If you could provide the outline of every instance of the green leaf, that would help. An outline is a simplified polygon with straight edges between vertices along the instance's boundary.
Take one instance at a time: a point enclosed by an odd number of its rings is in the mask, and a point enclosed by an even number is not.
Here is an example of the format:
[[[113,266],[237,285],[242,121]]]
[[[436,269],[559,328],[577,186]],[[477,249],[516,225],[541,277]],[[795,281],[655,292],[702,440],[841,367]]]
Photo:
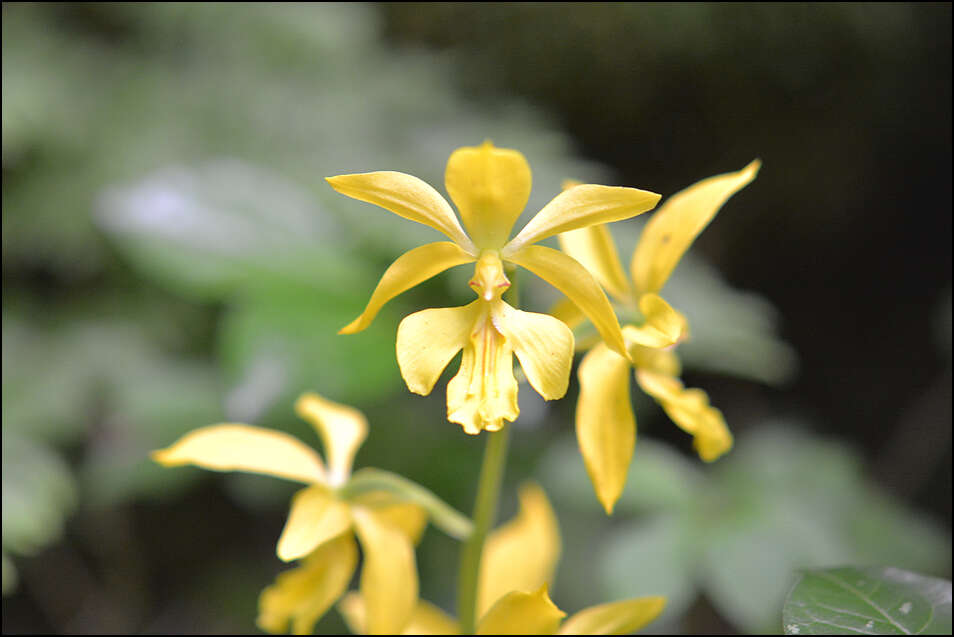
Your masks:
[[[898,569],[877,567],[861,568],[849,567],[802,572],[786,601],[783,610],[783,625],[786,634],[950,634],[952,629],[951,614],[951,582]]]

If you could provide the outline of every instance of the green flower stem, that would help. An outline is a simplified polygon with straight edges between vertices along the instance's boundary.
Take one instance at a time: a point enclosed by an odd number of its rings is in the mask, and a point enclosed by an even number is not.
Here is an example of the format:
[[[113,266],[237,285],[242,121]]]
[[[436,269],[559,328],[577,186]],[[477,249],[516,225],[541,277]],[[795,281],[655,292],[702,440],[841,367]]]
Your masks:
[[[462,634],[474,634],[476,623],[476,609],[478,580],[484,543],[489,530],[495,520],[501,484],[506,463],[506,457],[510,427],[506,424],[499,432],[486,432],[487,442],[479,479],[477,496],[473,516],[473,531],[462,547],[460,566],[458,593],[458,615]]]

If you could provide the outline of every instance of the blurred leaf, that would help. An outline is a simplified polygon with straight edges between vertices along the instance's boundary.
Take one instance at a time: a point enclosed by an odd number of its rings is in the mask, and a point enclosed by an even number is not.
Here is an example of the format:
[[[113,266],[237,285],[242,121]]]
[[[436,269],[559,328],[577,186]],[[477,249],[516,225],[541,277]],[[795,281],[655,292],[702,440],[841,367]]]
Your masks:
[[[690,461],[669,446],[644,437],[638,437],[636,445],[634,459],[629,469],[626,485],[614,511],[617,516],[629,514],[668,511],[684,512],[690,508],[702,485],[703,475]],[[551,445],[541,461],[540,473],[548,492],[581,511],[595,511],[600,508],[595,499],[594,492],[575,439],[564,438]]]
[[[664,514],[618,528],[606,539],[600,565],[608,599],[619,599],[660,595],[668,599],[661,621],[673,620],[682,616],[696,596],[695,571],[699,538],[684,516]]]
[[[33,555],[48,544],[58,539],[62,533],[65,518],[72,512],[76,504],[77,495],[73,477],[63,460],[43,444],[28,439],[15,430],[4,427],[2,431],[2,539],[4,550],[20,555]]]
[[[939,529],[905,511],[864,481],[859,458],[844,445],[808,435],[791,426],[785,428],[765,426],[742,439],[731,456],[717,468],[724,505],[712,522],[704,569],[705,592],[725,615],[750,632],[775,631],[779,609],[796,570],[840,563],[873,563],[892,557],[899,565],[927,571],[937,567],[938,560],[950,559],[950,546]]]
[[[4,313],[2,328],[2,417],[4,429],[15,429],[30,437],[62,442],[71,440],[85,431],[89,393],[94,383],[95,374],[85,367],[88,362],[77,349],[82,341],[62,334],[46,334]]]
[[[357,335],[339,335],[337,331],[360,313],[364,304],[364,290],[342,290],[340,295],[319,295],[297,286],[275,286],[270,292],[239,303],[225,315],[221,326],[220,339],[223,366],[228,376],[237,380],[245,398],[239,399],[235,389],[230,397],[230,417],[251,420],[262,414],[261,410],[276,400],[291,403],[302,391],[313,390],[347,403],[362,403],[392,392],[400,381],[394,354],[394,321],[388,321],[388,311],[372,327]]]
[[[149,452],[166,446],[193,428],[223,421],[220,381],[217,374],[206,365],[174,360],[164,360],[157,357],[140,367],[125,368],[110,406],[101,426],[90,440],[80,473],[88,504],[99,506],[112,506],[130,498],[146,496],[170,496],[200,475],[199,471],[163,469],[149,458]]]
[[[11,593],[16,589],[18,582],[18,575],[15,565],[4,550],[1,556],[2,558],[2,595],[5,596]]]
[[[801,574],[785,603],[783,614],[783,626],[786,634],[951,634],[951,582],[893,568],[848,568],[808,571]]]
[[[652,560],[674,560],[676,577],[683,584],[677,599],[684,609],[693,600],[684,590],[703,592],[720,612],[735,625],[748,632],[773,632],[778,629],[778,614],[796,571],[838,563],[874,563],[891,561],[902,567],[931,572],[950,564],[950,538],[934,524],[911,513],[864,480],[859,458],[844,445],[799,431],[798,426],[789,422],[787,427],[765,426],[739,438],[735,450],[724,460],[703,472],[689,464],[677,473],[678,461],[652,467],[654,462],[665,458],[643,439],[636,445],[651,450],[647,470],[659,471],[658,483],[647,476],[643,483],[628,484],[622,502],[642,492],[627,510],[643,514],[638,523],[617,528],[602,546],[602,581],[617,598],[636,590],[646,595],[655,583],[675,587],[668,574],[658,574]],[[558,504],[565,498],[594,498],[593,493],[571,492],[561,486],[571,478],[557,473],[560,468],[578,481],[584,479],[568,454],[579,454],[565,443],[548,455],[544,466]],[[672,513],[654,513],[667,510],[651,491],[656,489],[673,497]],[[693,476],[686,496],[672,490],[680,476]],[[639,560],[647,560],[648,570],[636,567]]]
[[[100,201],[100,220],[133,262],[177,290],[211,301],[268,290],[274,286],[294,282],[310,294],[361,286],[363,269],[348,251],[349,246],[331,217],[319,210],[307,195],[288,183],[251,166],[235,160],[222,160],[198,166],[165,169],[126,188],[112,188]]]
[[[837,532],[832,520],[817,516],[812,511],[783,507],[768,507],[747,519],[743,513],[733,520],[726,511],[719,527],[710,530],[700,576],[705,593],[719,610],[735,624],[752,633],[773,633],[777,631],[779,609],[786,592],[790,588],[794,571],[799,568],[828,565],[855,554],[846,538]]]

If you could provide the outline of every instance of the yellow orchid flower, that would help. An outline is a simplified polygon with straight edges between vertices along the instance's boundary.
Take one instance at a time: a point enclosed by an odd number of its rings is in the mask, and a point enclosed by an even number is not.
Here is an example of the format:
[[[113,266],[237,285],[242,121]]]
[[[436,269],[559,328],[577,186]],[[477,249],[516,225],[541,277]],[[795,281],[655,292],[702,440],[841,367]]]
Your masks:
[[[435,189],[416,177],[391,171],[336,176],[326,179],[335,190],[352,198],[375,204],[403,217],[430,226],[452,239],[420,246],[402,255],[386,270],[361,315],[339,332],[351,335],[366,328],[386,302],[410,288],[454,266],[476,262],[470,285],[479,299],[463,307],[423,310],[403,319],[397,334],[397,357],[402,376],[412,392],[427,396],[451,359],[463,349],[461,369],[447,387],[448,420],[461,424],[468,434],[499,430],[505,421],[513,421],[519,413],[512,358],[515,353],[532,387],[547,400],[564,396],[572,363],[573,335],[565,325],[550,316],[516,310],[500,298],[510,285],[503,263],[522,266],[561,290],[588,316],[610,347],[625,356],[626,348],[615,313],[598,283],[578,262],[557,250],[533,244],[561,232],[632,217],[653,208],[660,198],[657,194],[631,188],[583,185],[564,191],[547,204],[517,235],[508,240],[512,227],[528,202],[531,186],[530,167],[521,153],[486,143],[478,147],[462,147],[453,152],[446,165],[445,186],[463,221],[463,228],[450,205]]]
[[[323,441],[328,463],[327,468],[318,453],[295,438],[282,432],[241,424],[218,424],[191,431],[168,448],[152,452],[153,459],[166,467],[192,465],[218,471],[241,471],[269,475],[310,485],[293,495],[289,516],[277,545],[277,556],[285,562],[304,558],[298,567],[283,573],[260,595],[258,625],[268,632],[284,632],[290,621],[293,633],[310,633],[314,625],[347,589],[358,562],[356,535],[365,557],[359,586],[368,604],[368,627],[371,634],[392,634],[407,624],[418,602],[418,579],[413,545],[428,521],[424,509],[383,492],[367,492],[347,498],[340,490],[349,483],[354,455],[367,436],[367,419],[356,409],[332,402],[309,392],[296,401],[295,412],[313,426]]]
[[[578,370],[581,388],[576,413],[576,429],[580,449],[597,495],[609,515],[624,486],[635,443],[635,421],[630,400],[628,370],[634,365],[639,386],[659,403],[676,424],[694,437],[694,445],[702,460],[713,461],[732,448],[732,437],[720,411],[711,406],[706,393],[698,389],[686,389],[678,379],[681,364],[670,348],[688,337],[688,321],[658,294],[692,242],[731,196],[753,180],[761,165],[757,159],[740,171],[707,178],[668,198],[647,224],[634,251],[630,269],[632,280],[627,279],[607,227],[600,225],[563,233],[559,237],[562,249],[589,269],[624,312],[641,319],[641,325],[625,324],[622,330],[629,355],[628,361],[601,342],[586,354]],[[555,307],[554,314],[573,327],[584,318],[570,300]]]
[[[608,603],[588,608],[573,615],[565,621],[566,613],[558,608],[549,597],[548,588],[555,572],[561,549],[561,543],[557,519],[545,494],[539,486],[527,484],[519,491],[520,509],[516,517],[493,532],[488,538],[481,564],[477,613],[480,618],[476,634],[627,634],[640,629],[657,617],[665,605],[663,597],[647,597]],[[420,599],[401,635],[461,634],[459,623],[436,606]],[[348,593],[337,606],[355,634],[364,634],[367,626],[367,606],[363,593]]]

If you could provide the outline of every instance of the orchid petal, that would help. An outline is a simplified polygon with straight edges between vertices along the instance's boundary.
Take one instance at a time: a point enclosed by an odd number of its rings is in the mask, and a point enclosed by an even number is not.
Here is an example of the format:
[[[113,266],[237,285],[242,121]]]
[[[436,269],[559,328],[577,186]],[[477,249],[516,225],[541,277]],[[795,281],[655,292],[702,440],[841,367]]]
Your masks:
[[[755,178],[762,163],[756,159],[740,171],[711,177],[703,180],[670,197],[651,218],[643,230],[633,255],[631,272],[638,293],[655,292],[661,290],[683,255],[698,235],[708,224],[728,199]]]
[[[507,258],[515,252],[553,235],[593,225],[627,219],[652,209],[661,198],[659,194],[632,188],[584,184],[563,191],[547,204],[503,249],[503,256]]]
[[[636,338],[634,332],[639,329],[628,324],[622,328],[623,334],[628,344],[628,350],[634,367],[642,370],[646,370],[669,376],[678,376],[681,372],[681,364],[673,348],[663,349],[642,346],[635,342]]]
[[[661,613],[666,603],[665,597],[645,597],[602,604],[585,609],[569,617],[560,628],[559,634],[570,635],[626,635],[636,632],[650,623]]]
[[[630,362],[609,349],[601,343],[584,356],[579,368],[580,392],[576,410],[576,433],[582,456],[597,496],[609,516],[624,488],[628,471],[633,454],[636,437],[636,425],[630,398]]]
[[[519,494],[520,507],[517,516],[491,533],[487,538],[480,566],[477,601],[477,617],[482,616],[496,602],[507,593],[514,590],[536,590],[550,582],[554,574],[561,550],[561,541],[557,519],[543,490],[537,485],[529,483],[521,487]]]
[[[350,500],[353,504],[373,509],[378,518],[398,528],[415,544],[419,542],[428,521],[427,511],[419,505],[400,499],[391,492],[383,491],[372,491],[359,494]]]
[[[302,395],[295,403],[296,414],[311,424],[322,439],[328,463],[330,483],[335,486],[341,486],[350,475],[355,454],[368,435],[368,425],[365,416],[357,409],[330,401],[314,393],[309,392]]]
[[[446,613],[435,605],[423,600],[419,600],[408,623],[401,634],[406,635],[457,635],[460,631],[457,622]],[[363,599],[359,593],[349,593],[338,603],[338,608],[353,634],[366,634],[366,608]]]
[[[462,354],[460,369],[447,385],[447,420],[460,424],[466,433],[473,435],[479,434],[481,430],[498,431],[503,427],[504,421],[513,421],[520,415],[517,397],[519,387],[513,372],[513,351],[510,342],[499,333],[489,317],[484,317],[471,334]],[[477,303],[488,304],[484,301],[478,300]]]
[[[652,293],[648,293],[641,296],[639,302],[639,308],[645,318],[645,324],[639,327],[631,326],[624,333],[624,337],[632,342],[646,347],[657,348],[664,348],[677,344],[688,337],[688,321],[683,315],[675,310],[661,297]]]
[[[568,298],[564,298],[553,305],[548,312],[551,315],[566,324],[569,328],[574,329],[585,321],[586,317],[572,301]]]
[[[326,178],[327,182],[338,192],[355,199],[377,205],[400,216],[431,227],[446,235],[466,251],[475,253],[473,244],[462,228],[453,210],[444,198],[431,186],[417,177],[394,171],[380,171],[367,173],[343,175]]]
[[[396,348],[398,364],[402,375],[410,391],[422,395],[428,395],[444,369],[454,356],[469,342],[470,334],[483,307],[479,299],[464,307],[428,309],[406,316],[400,323],[397,331]]]
[[[510,343],[532,387],[547,400],[562,398],[567,390],[574,349],[574,339],[572,331],[561,321],[551,316],[517,310],[502,301],[496,304],[491,316],[495,327]]]
[[[334,498],[323,485],[315,485],[297,492],[293,497],[288,519],[278,542],[277,549],[277,556],[284,561],[290,561],[306,556],[324,543],[348,530],[352,523],[348,505]]]
[[[404,631],[404,635],[456,635],[460,633],[460,629],[456,620],[434,604],[421,600],[417,605],[407,626]]]
[[[555,634],[565,613],[556,606],[549,597],[546,584],[539,590],[533,593],[513,591],[505,595],[494,604],[481,619],[477,626],[476,635],[542,635]]]
[[[710,405],[708,397],[705,392],[699,389],[685,389],[681,381],[673,377],[640,369],[636,373],[636,377],[642,389],[660,404],[675,424],[694,437],[694,445],[701,458],[710,463],[732,448],[733,440],[721,412]]]
[[[268,633],[284,633],[290,620],[294,634],[312,634],[315,624],[327,610],[347,589],[357,564],[357,548],[353,535],[348,533],[325,543],[316,550],[299,566],[278,575],[274,584],[263,590],[259,598],[258,626]]]
[[[591,321],[610,348],[627,358],[626,348],[617,318],[609,301],[597,282],[587,270],[571,257],[557,250],[542,246],[529,246],[507,257],[510,261],[527,269],[557,288],[573,301]]]
[[[359,332],[369,326],[380,310],[387,302],[403,292],[452,267],[474,261],[474,258],[453,242],[436,242],[413,249],[403,254],[388,267],[375,289],[362,314],[340,330],[338,334],[351,334]]]
[[[399,529],[387,523],[369,509],[354,507],[352,512],[358,537],[364,554],[364,561],[360,581],[360,591],[367,608],[367,634],[398,634],[404,629],[411,617],[418,600],[418,580],[414,550],[410,539]]]
[[[464,224],[477,247],[498,249],[506,243],[514,223],[525,208],[531,189],[531,171],[525,158],[519,151],[494,147],[489,141],[478,147],[463,147],[454,151],[448,161],[445,174],[446,189],[459,211]]]
[[[151,458],[166,467],[179,466],[190,464],[216,471],[239,471],[264,474],[308,484],[326,482],[325,466],[316,452],[292,436],[282,432],[241,424],[219,424],[199,428],[185,435],[168,448],[152,452]]]
[[[561,233],[558,237],[561,249],[583,265],[591,273],[610,295],[620,299],[628,298],[632,293],[631,287],[622,265],[614,242],[607,226],[600,224]]]

